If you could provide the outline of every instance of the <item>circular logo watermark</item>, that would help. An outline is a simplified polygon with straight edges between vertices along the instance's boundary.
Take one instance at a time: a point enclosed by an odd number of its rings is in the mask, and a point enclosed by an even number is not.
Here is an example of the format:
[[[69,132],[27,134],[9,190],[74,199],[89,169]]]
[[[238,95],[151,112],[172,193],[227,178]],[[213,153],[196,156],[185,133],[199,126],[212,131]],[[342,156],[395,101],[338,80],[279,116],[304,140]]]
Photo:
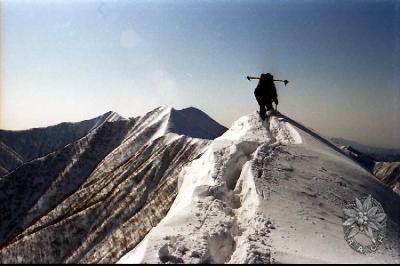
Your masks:
[[[345,239],[352,249],[360,253],[365,254],[371,253],[377,250],[379,246],[384,240],[386,225],[386,215],[380,203],[370,196],[369,194],[368,197],[361,199],[356,198],[354,202],[345,206],[343,210],[344,214],[343,219],[343,224]]]

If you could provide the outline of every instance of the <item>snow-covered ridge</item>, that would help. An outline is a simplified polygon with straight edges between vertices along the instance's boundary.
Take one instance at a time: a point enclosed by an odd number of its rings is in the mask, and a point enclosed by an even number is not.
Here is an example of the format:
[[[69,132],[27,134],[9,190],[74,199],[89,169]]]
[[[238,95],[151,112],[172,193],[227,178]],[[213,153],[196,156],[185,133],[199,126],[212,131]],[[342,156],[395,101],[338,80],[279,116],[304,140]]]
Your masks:
[[[285,144],[301,144],[302,140],[297,131],[287,122],[280,118],[274,117],[263,123],[259,122],[259,116],[255,113],[249,116],[245,116],[234,122],[231,128],[221,136],[214,140],[205,153],[182,171],[180,175],[180,186],[178,195],[168,214],[157,227],[153,229],[150,233],[137,248],[122,258],[118,263],[141,263],[178,262],[195,263],[256,262],[245,256],[244,251],[237,249],[237,245],[241,245],[244,250],[250,245],[245,239],[237,239],[249,223],[257,227],[259,223],[268,223],[256,213],[259,202],[259,198],[256,191],[254,180],[245,175],[252,175],[250,161],[255,155],[263,152],[258,148],[264,144],[276,145]],[[246,233],[250,235],[257,233],[252,229]],[[186,249],[186,254],[180,253]],[[264,130],[267,126],[271,130]]]
[[[400,198],[392,192],[330,142],[311,130],[281,114],[277,113],[262,124],[255,112],[237,120],[227,132],[213,141],[202,156],[183,169],[179,176],[180,183],[178,195],[166,217],[154,228],[136,248],[122,257],[119,263],[264,263],[277,262],[290,263],[299,262],[312,263],[319,262],[398,263],[400,258],[397,235],[399,231],[399,211]],[[385,247],[372,257],[364,256],[355,252],[345,242],[341,225],[342,208],[346,203],[369,193],[383,204],[392,226],[386,240],[389,248]]]

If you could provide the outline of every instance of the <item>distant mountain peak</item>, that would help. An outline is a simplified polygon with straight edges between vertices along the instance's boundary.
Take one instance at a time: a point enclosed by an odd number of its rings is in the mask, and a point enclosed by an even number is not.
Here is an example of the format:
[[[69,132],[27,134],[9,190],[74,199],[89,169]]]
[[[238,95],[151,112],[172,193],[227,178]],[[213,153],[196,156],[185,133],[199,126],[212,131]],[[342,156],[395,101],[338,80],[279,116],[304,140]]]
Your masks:
[[[192,138],[207,139],[213,139],[223,134],[227,129],[214,120],[202,111],[194,107],[190,107],[181,109],[176,109],[166,105],[158,107],[142,116],[138,118],[138,124],[141,130],[135,129],[129,137],[135,136],[147,128],[153,129],[150,131],[153,136],[150,141],[164,135],[171,133],[188,136]]]
[[[114,111],[109,111],[98,117],[100,119],[102,118],[106,120],[104,121],[109,121],[109,122],[121,120],[128,120],[128,119],[122,116],[118,113]]]
[[[178,110],[171,108],[168,124],[168,132],[184,135],[195,138],[208,139],[213,139],[223,134],[227,129],[223,126],[218,123],[202,111],[196,108],[192,107],[182,109]]]

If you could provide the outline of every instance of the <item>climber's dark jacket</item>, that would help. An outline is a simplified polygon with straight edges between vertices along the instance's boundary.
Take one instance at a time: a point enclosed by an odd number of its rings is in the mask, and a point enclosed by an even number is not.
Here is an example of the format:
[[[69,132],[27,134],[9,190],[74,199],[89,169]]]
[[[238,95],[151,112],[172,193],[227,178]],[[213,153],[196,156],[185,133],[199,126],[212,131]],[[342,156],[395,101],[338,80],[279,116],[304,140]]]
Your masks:
[[[272,108],[272,102],[278,103],[276,88],[273,81],[273,77],[271,74],[267,73],[268,74],[261,74],[259,82],[254,92],[256,99],[260,106],[261,107],[267,106],[267,110],[273,109]]]

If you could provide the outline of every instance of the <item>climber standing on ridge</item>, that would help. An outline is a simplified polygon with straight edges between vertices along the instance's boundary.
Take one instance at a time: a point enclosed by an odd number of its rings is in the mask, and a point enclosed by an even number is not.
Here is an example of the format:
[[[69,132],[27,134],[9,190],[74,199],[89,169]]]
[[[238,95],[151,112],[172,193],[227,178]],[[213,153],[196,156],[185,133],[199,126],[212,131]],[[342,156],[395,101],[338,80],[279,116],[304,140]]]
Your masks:
[[[273,102],[278,106],[278,99],[275,85],[273,76],[269,73],[266,74],[262,73],[260,77],[252,77],[246,76],[249,81],[252,79],[259,79],[259,82],[254,92],[257,101],[260,107],[259,113],[262,120],[265,120],[266,116],[266,111],[274,110],[273,109],[272,101]],[[287,80],[283,81],[285,85],[289,82]],[[276,81],[281,81],[280,79]]]

